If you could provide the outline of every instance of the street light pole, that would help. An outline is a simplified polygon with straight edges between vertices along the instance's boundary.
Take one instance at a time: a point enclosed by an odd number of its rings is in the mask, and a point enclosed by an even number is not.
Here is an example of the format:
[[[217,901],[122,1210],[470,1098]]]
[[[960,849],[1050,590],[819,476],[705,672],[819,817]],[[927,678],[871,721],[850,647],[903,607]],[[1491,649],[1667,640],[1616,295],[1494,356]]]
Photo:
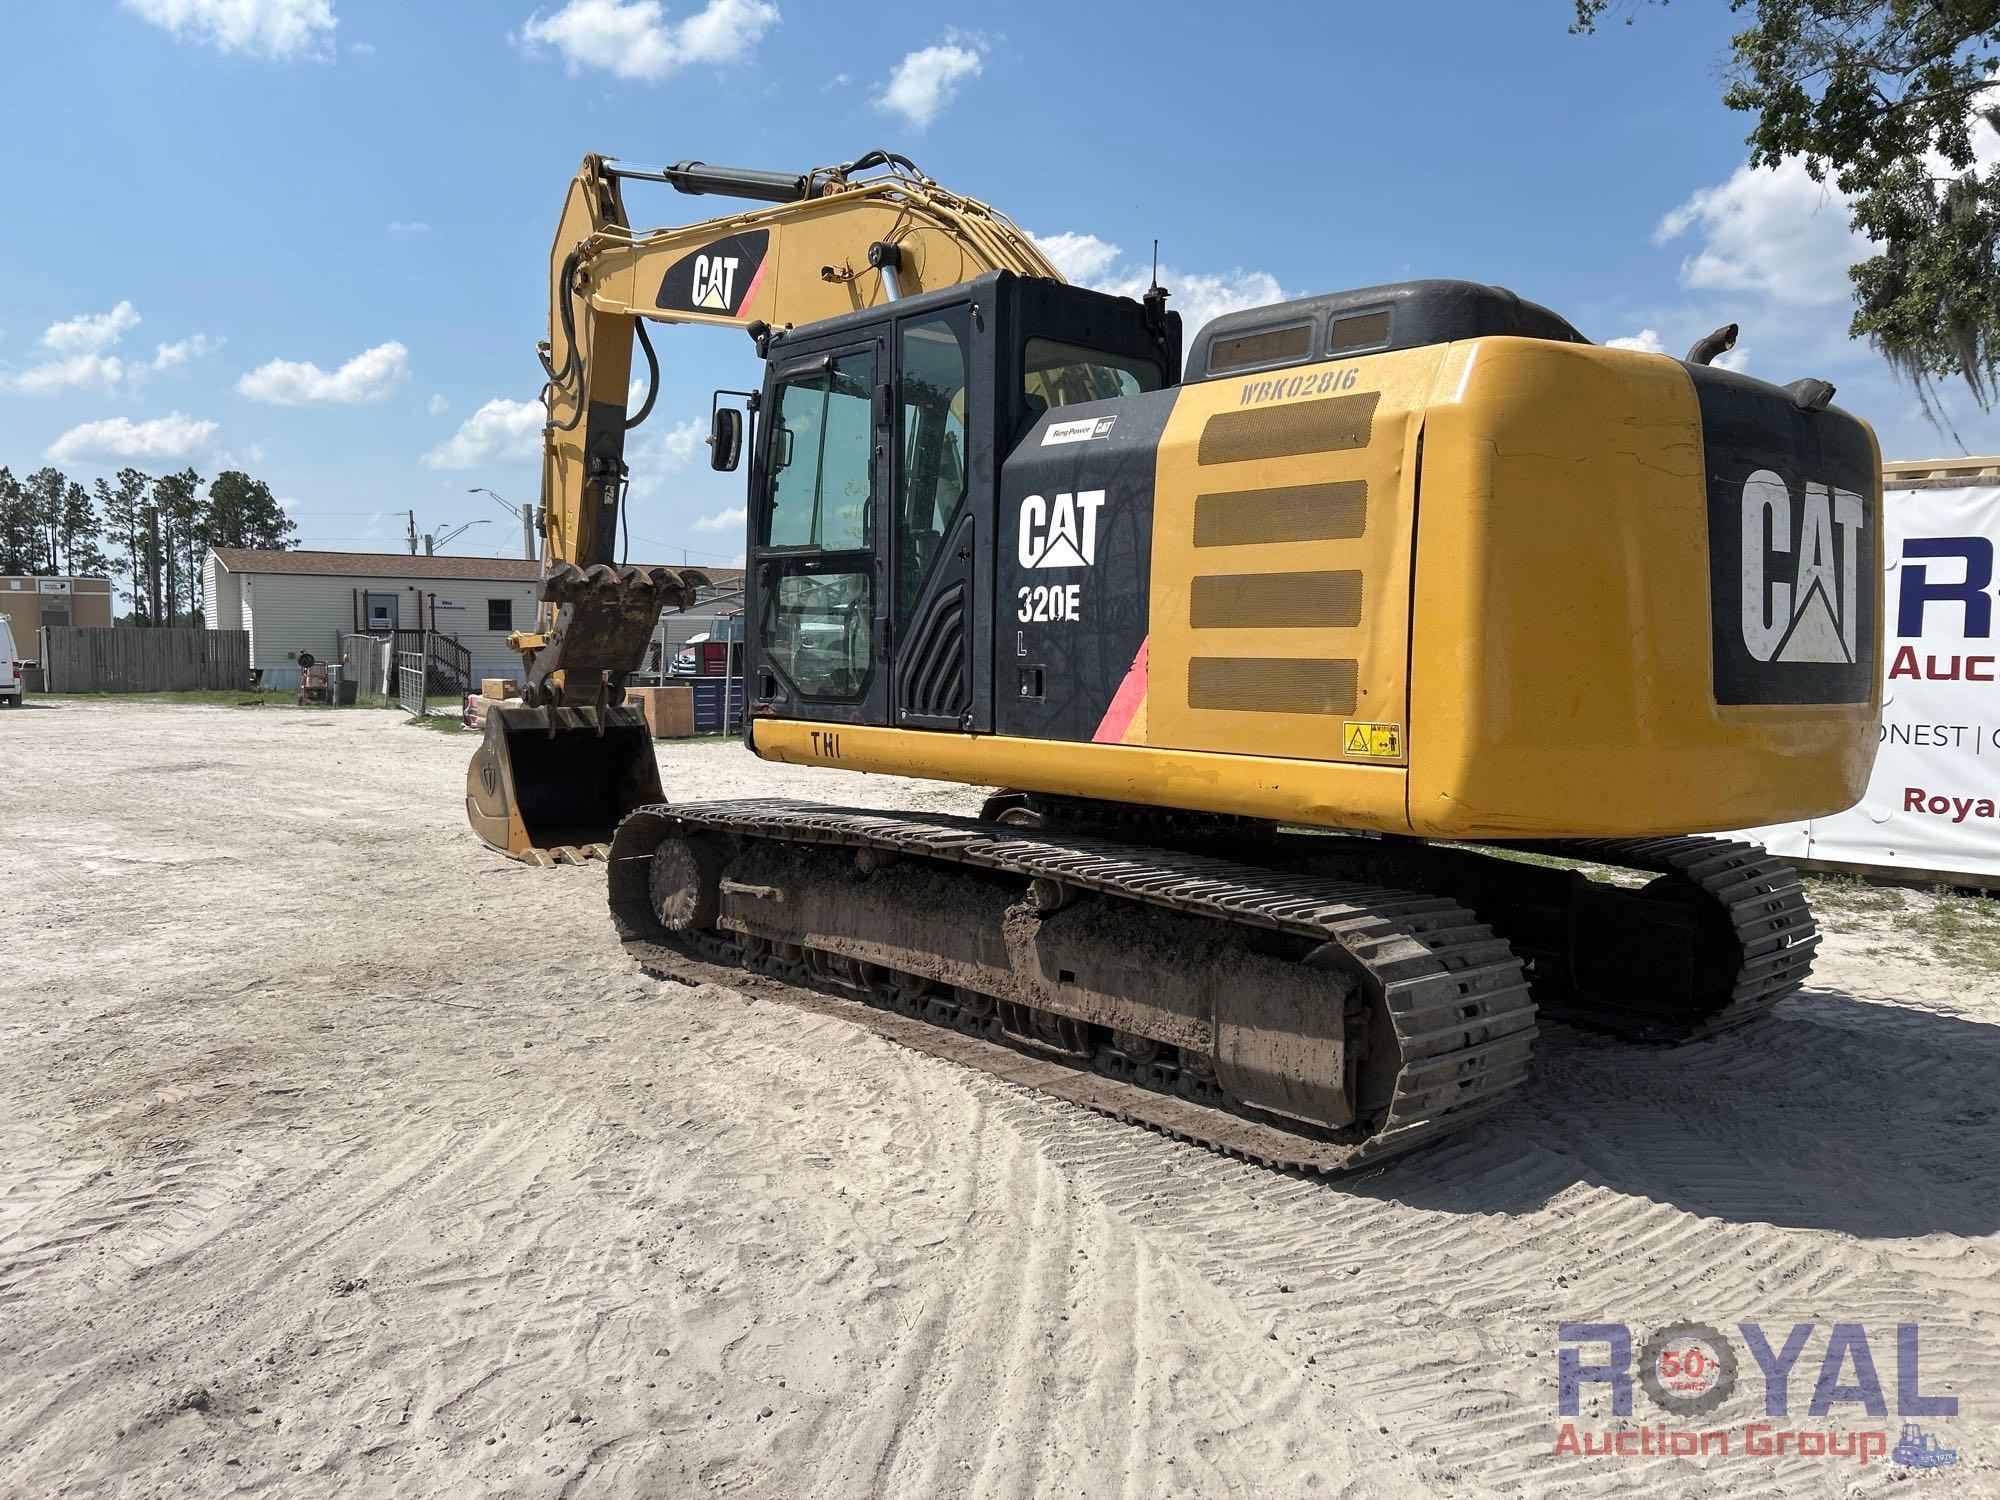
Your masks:
[[[532,562],[536,557],[533,522],[534,518],[533,506],[526,504],[517,506],[489,488],[479,486],[469,488],[468,493],[482,493],[492,498],[511,514],[518,513],[522,528],[523,557]]]
[[[466,531],[477,525],[489,523],[482,518],[470,521],[448,530],[442,530],[436,534],[426,533],[423,538],[427,555],[434,555],[436,548],[447,545]]]

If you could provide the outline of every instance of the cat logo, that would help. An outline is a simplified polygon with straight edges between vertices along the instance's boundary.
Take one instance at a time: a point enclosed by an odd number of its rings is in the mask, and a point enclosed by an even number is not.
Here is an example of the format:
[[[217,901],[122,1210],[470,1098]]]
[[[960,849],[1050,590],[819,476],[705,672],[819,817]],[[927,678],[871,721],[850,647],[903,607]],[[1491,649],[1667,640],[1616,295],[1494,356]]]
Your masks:
[[[1052,504],[1040,495],[1030,494],[1023,500],[1019,516],[1018,555],[1020,567],[1028,569],[1094,567],[1098,514],[1107,496],[1103,489],[1070,492],[1057,493]]]
[[[1758,662],[1851,665],[1861,660],[1864,602],[1859,584],[1867,505],[1859,494],[1809,482],[1798,507],[1783,477],[1762,468],[1749,476],[1742,489],[1741,570],[1741,635],[1748,654]]]
[[[770,231],[757,230],[715,239],[683,257],[663,274],[656,305],[667,310],[734,318],[740,316],[755,297],[763,278]]]
[[[695,258],[692,279],[692,297],[695,308],[728,313],[734,308],[731,297],[739,261],[736,256],[698,254]]]

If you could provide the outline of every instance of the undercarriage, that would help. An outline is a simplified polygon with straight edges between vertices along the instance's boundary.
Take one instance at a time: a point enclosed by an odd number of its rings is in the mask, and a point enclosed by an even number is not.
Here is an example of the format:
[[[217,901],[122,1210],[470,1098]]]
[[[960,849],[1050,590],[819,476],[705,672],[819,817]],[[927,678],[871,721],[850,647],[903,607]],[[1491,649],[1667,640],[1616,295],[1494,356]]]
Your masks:
[[[1272,1166],[1327,1172],[1363,1167],[1442,1136],[1495,1107],[1525,1076],[1535,1019],[1519,959],[1483,925],[1450,900],[1248,865],[1182,850],[942,816],[891,815],[762,800],[643,808],[623,822],[610,851],[610,901],[621,936],[650,971],[686,975],[694,965],[743,968],[801,987],[846,997],[921,1026],[897,1028],[898,1040],[1135,1123]]]
[[[619,934],[649,973],[692,980],[747,969],[795,1004],[853,1003],[851,1014],[900,1042],[1130,1122],[1267,1165],[1328,1173],[1366,1166],[1441,1137],[1496,1107],[1526,1076],[1537,1010],[1645,1041],[1706,1038],[1760,1016],[1804,981],[1817,939],[1796,874],[1752,845],[1706,837],[1543,844],[1496,852],[1410,840],[1287,830],[1252,821],[1003,792],[977,818],[875,813],[778,800],[647,806],[625,819],[610,849],[610,903]],[[1558,860],[1639,872],[1629,885],[1591,878]]]

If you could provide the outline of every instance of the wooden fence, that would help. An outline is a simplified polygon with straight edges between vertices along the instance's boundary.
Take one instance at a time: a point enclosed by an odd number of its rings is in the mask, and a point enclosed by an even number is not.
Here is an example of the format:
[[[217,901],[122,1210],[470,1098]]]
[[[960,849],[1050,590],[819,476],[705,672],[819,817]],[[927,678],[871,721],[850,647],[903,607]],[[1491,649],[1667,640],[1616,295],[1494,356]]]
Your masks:
[[[250,679],[248,632],[177,627],[167,628],[44,627],[38,633],[47,692],[158,692],[203,689],[229,690],[247,687]]]

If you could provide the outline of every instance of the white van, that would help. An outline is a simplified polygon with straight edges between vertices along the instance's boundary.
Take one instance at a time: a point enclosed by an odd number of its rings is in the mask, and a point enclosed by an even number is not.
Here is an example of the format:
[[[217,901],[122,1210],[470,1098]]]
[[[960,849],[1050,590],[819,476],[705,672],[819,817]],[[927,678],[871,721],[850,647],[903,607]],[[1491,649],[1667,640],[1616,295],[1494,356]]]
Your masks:
[[[19,707],[24,699],[20,664],[8,617],[0,614],[0,704],[10,707]]]

